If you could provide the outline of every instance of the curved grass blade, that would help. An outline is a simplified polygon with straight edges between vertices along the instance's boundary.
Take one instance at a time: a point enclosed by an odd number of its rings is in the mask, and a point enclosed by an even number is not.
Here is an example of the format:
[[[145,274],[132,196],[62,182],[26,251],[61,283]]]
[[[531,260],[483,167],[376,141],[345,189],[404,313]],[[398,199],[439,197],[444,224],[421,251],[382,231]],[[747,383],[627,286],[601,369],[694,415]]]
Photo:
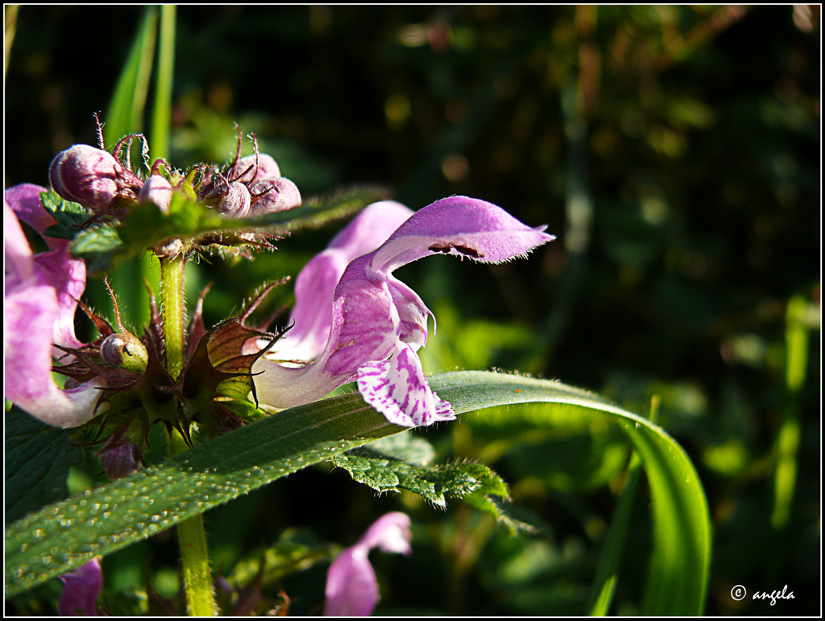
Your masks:
[[[118,140],[126,135],[141,132],[143,128],[143,119],[148,93],[157,35],[158,7],[147,7],[139,26],[128,57],[117,82],[106,117],[103,130],[105,142],[111,149]],[[121,305],[128,320],[132,325],[139,326],[149,322],[151,313],[149,299],[144,287],[134,285],[141,282],[145,276],[156,286],[157,277],[153,273],[151,256],[145,254],[120,265],[110,275],[110,281],[115,290],[119,292]],[[91,263],[106,265],[114,250],[108,249],[101,255],[93,255]],[[105,234],[110,238],[118,236],[111,231]]]
[[[388,423],[355,393],[288,410],[229,433],[147,470],[45,508],[12,524],[6,531],[6,596],[31,588],[82,563],[97,554],[106,554],[148,537],[175,524],[300,469],[379,438],[406,430]],[[654,551],[648,590],[657,589],[658,597],[646,604],[650,610],[660,610],[659,614],[699,614],[703,607],[709,567],[710,535],[708,512],[703,490],[689,459],[677,443],[655,425],[588,392],[555,382],[496,373],[471,371],[448,373],[430,378],[431,385],[459,414],[484,408],[530,402],[545,402],[605,414],[627,433],[641,457],[650,482],[654,519]]]
[[[641,470],[641,461],[638,454],[634,453],[628,466],[625,484],[620,496],[606,537],[587,607],[589,616],[606,616],[610,607],[618,581],[618,569],[624,545],[625,536],[630,519],[632,508],[632,504]],[[660,399],[656,395],[651,402],[650,421],[656,423]]]
[[[160,17],[157,65],[155,87],[155,95],[153,104],[150,131],[152,159],[168,159],[170,152],[170,136],[175,40],[176,5],[160,5]]]
[[[107,145],[111,148],[120,138],[131,133],[140,132],[143,125],[143,114],[147,98],[156,38],[157,7],[147,7],[139,27],[127,60],[119,78],[105,120],[104,135]]]

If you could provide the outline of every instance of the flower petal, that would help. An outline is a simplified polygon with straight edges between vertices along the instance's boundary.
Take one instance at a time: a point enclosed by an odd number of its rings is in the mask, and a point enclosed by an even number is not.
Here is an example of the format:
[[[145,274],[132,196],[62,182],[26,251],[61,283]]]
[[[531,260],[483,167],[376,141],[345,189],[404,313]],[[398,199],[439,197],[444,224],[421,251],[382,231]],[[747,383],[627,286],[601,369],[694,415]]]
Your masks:
[[[46,188],[32,184],[21,184],[4,190],[4,198],[20,221],[24,222],[30,226],[42,236],[45,229],[57,223],[53,217],[44,209],[41,201],[40,194],[48,191]],[[43,238],[51,250],[64,249],[71,243],[67,240],[53,238],[44,236]]]
[[[4,356],[5,360],[5,396],[30,414],[47,424],[66,428],[79,426],[94,417],[97,403],[101,393],[97,388],[102,385],[98,379],[88,382],[70,390],[62,390],[56,385],[52,376],[52,332],[58,312],[58,300],[53,287],[41,284],[32,284],[7,293],[4,300],[5,304]]]
[[[389,239],[375,253],[371,266],[374,270],[389,273],[401,266],[426,256],[438,253],[452,254],[483,262],[498,263],[521,257],[534,248],[555,238],[543,232],[546,227],[531,228],[525,225],[501,208],[488,202],[463,196],[454,196],[437,201],[422,209],[397,229]]]
[[[409,516],[400,512],[391,512],[382,516],[372,524],[359,541],[357,545],[371,549],[377,547],[386,552],[400,553],[406,555],[411,552],[410,541],[411,537]]]
[[[384,515],[375,522],[355,545],[343,551],[332,563],[327,574],[325,616],[366,616],[371,614],[380,598],[377,580],[373,569],[368,560],[368,552],[375,547],[379,547],[386,552],[409,554],[411,550],[409,542],[411,538],[409,516],[399,512],[392,512]]]
[[[32,259],[34,267],[33,273],[21,263],[21,242],[18,233],[9,225],[4,225],[4,242],[7,256],[11,250],[11,254],[18,259],[14,263],[18,276],[36,277],[37,283],[53,286],[58,298],[58,311],[52,328],[49,332],[55,344],[79,349],[82,345],[75,336],[74,321],[78,301],[85,288],[86,269],[83,260],[72,258],[69,241],[43,236],[51,251],[35,254]],[[12,212],[22,221],[30,225],[42,236],[44,230],[56,222],[41,205],[40,193],[47,189],[30,184],[22,184],[8,189],[5,193],[5,201]],[[19,278],[13,282],[16,286],[21,284]],[[55,350],[55,356],[61,356],[62,352]],[[7,280],[5,291],[9,290],[10,284]]]
[[[356,258],[374,250],[388,238],[413,212],[399,203],[392,201],[380,201],[367,207],[342,231],[332,240],[327,249],[312,259],[297,276],[295,288],[295,305],[290,318],[295,325],[276,345],[275,352],[280,359],[311,361],[321,354],[328,340],[332,323],[332,305],[334,291],[348,264]]]
[[[80,566],[73,571],[60,577],[64,584],[64,589],[59,599],[58,608],[60,616],[98,616],[96,603],[103,583],[100,559],[96,557]]]
[[[439,398],[431,389],[423,372],[419,358],[413,348],[399,341],[390,359],[365,363],[358,370],[358,388],[365,401],[379,411],[393,424],[408,427],[431,424],[438,421],[454,420],[456,417],[449,403]]]
[[[327,576],[324,616],[369,616],[380,599],[378,583],[373,569],[367,557],[367,551],[361,548],[351,548],[343,551],[330,566]]]
[[[28,242],[20,224],[8,203],[4,201],[4,217],[3,221],[4,235],[5,279],[4,284],[6,289],[17,287],[26,280],[33,278],[35,271],[33,256]]]

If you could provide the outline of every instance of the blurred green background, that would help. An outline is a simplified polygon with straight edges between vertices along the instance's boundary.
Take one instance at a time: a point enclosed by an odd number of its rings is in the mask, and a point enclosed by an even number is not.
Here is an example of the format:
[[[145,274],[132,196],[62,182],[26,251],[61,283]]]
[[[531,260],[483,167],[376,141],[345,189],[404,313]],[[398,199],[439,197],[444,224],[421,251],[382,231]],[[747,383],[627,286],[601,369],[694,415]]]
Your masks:
[[[226,163],[234,152],[234,123],[253,133],[306,197],[357,184],[380,183],[414,210],[449,194],[466,194],[497,203],[529,225],[545,224],[559,238],[524,261],[489,268],[438,258],[405,267],[396,275],[417,290],[438,318],[438,331],[421,353],[428,373],[469,367],[516,369],[595,390],[644,415],[654,394],[662,398],[659,423],[686,448],[700,472],[710,504],[715,536],[707,614],[816,614],[821,600],[820,466],[820,28],[819,7],[572,7],[335,7],[178,7],[171,162],[181,168],[197,162]],[[514,538],[457,502],[445,515],[407,496],[379,498],[330,467],[311,468],[206,515],[217,570],[228,574],[237,562],[274,543],[286,528],[303,528],[320,540],[350,545],[377,514],[400,507],[414,515],[414,555],[406,559],[374,556],[384,595],[378,614],[581,614],[600,549],[624,476],[629,449],[615,432],[569,421],[542,430],[481,413],[424,433],[444,457],[488,462],[510,483],[516,512],[542,529],[542,536]],[[55,153],[77,142],[95,144],[93,111],[105,113],[143,7],[27,6],[6,11],[5,187],[24,182],[48,185],[48,166]],[[333,226],[279,242],[280,252],[248,262],[202,261],[189,272],[190,301],[208,281],[216,282],[204,305],[208,325],[228,316],[264,280],[295,273],[338,230]],[[175,584],[175,539],[169,532],[104,560],[108,590],[139,584],[146,565]],[[639,491],[612,613],[637,613],[649,547],[646,489]],[[292,614],[319,612],[324,564],[278,582],[290,598]],[[787,585],[795,598],[775,603],[731,599],[733,585],[769,592]],[[290,303],[289,285],[280,289],[261,314]],[[99,280],[88,289],[98,308],[107,307]],[[33,597],[19,611],[47,612]]]

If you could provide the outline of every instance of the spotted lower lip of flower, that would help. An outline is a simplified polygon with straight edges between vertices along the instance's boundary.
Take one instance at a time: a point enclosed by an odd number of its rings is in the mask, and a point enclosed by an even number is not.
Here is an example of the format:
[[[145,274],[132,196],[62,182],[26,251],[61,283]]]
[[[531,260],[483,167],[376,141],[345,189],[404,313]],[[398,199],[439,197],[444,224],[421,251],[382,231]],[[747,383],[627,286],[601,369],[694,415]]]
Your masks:
[[[410,427],[456,418],[452,408],[430,389],[416,352],[427,340],[427,320],[432,313],[414,291],[392,276],[392,272],[401,266],[429,255],[450,254],[480,262],[499,263],[524,256],[531,250],[553,239],[542,227],[528,227],[497,206],[477,199],[454,195],[436,202],[422,209],[405,221],[374,251],[350,261],[337,283],[329,305],[325,301],[328,285],[320,281],[296,290],[296,305],[293,314],[296,336],[291,342],[286,336],[283,344],[307,345],[303,354],[317,352],[319,339],[326,337],[325,346],[312,363],[296,368],[281,363],[296,358],[289,349],[273,348],[273,352],[258,360],[252,368],[259,402],[278,408],[293,407],[321,398],[340,385],[357,380],[359,390],[365,400],[394,424]],[[341,234],[355,238],[365,222],[375,215],[365,211]],[[311,262],[298,277],[299,283],[307,269],[320,269]],[[310,309],[308,300],[317,304]]]
[[[407,555],[411,552],[410,541],[410,519],[405,513],[391,512],[379,518],[356,544],[346,549],[335,558],[328,571],[326,589],[325,616],[369,616],[380,599],[378,583],[373,569],[368,559],[368,552],[377,546],[384,551]]]
[[[39,195],[46,189],[29,183],[6,190],[4,208],[4,240],[6,263],[4,354],[5,364],[5,396],[35,417],[48,424],[61,427],[73,427],[81,425],[94,417],[100,395],[101,381],[97,379],[83,383],[69,390],[62,390],[55,383],[52,376],[53,356],[66,358],[66,353],[52,345],[76,348],[81,346],[74,333],[73,321],[77,303],[85,287],[85,263],[71,257],[68,241],[44,237],[49,251],[33,255],[18,220],[24,221],[40,233],[55,222],[42,206]]]

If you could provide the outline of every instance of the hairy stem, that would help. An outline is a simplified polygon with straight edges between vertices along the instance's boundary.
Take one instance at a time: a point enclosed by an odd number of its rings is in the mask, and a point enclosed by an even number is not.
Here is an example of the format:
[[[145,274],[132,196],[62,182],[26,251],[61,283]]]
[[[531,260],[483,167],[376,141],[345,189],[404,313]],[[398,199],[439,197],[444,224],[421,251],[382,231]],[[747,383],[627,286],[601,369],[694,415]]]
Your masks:
[[[184,253],[180,253],[175,257],[160,257],[161,273],[161,304],[163,316],[163,325],[168,371],[177,380],[183,368],[185,339],[184,340],[184,279],[185,257]]]
[[[188,615],[193,616],[214,616],[217,612],[215,597],[212,583],[208,552],[202,515],[196,515],[179,523],[177,528],[180,547]],[[163,326],[168,370],[176,380],[180,376],[184,363],[185,338],[184,333],[184,282],[185,252],[173,257],[161,257],[161,298],[163,317]],[[172,430],[169,439],[169,456],[175,456],[189,449],[182,436],[176,430]]]

